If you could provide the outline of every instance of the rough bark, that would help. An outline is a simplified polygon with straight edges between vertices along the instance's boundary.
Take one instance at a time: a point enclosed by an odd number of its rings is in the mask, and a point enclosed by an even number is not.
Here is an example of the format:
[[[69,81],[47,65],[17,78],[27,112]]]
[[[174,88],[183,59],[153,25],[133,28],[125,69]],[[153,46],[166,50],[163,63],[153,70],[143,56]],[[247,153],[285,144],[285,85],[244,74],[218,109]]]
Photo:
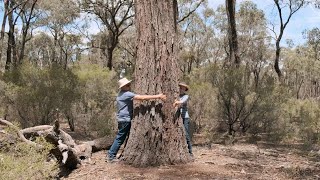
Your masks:
[[[139,102],[135,104],[134,115],[129,138],[123,154],[123,159],[125,163],[135,166],[141,167],[168,164],[184,163],[190,160],[186,144],[182,122],[175,113],[176,111],[173,106],[174,99],[178,97],[178,83],[179,71],[177,61],[177,31],[176,27],[177,9],[177,2],[170,0],[156,1],[158,0],[137,0],[135,3],[136,17],[136,25],[138,33],[137,52],[137,58],[135,70],[135,91],[139,94],[157,94],[161,92],[167,95],[167,100],[164,104],[160,101]]]
[[[231,64],[241,65],[240,64],[240,60],[238,50],[238,43],[236,27],[235,14],[235,7],[236,1],[234,0],[226,0],[226,8],[228,19],[228,31],[229,49],[229,59]]]
[[[110,147],[113,141],[113,137],[108,136],[79,144],[76,144],[73,138],[67,133],[59,128],[59,124],[57,120],[54,126],[46,125],[37,126],[24,129],[20,130],[10,122],[2,119],[0,119],[0,125],[10,126],[15,130],[19,138],[24,142],[37,147],[41,148],[41,146],[30,140],[28,140],[34,137],[40,136],[45,137],[46,141],[54,145],[54,147],[50,153],[53,154],[61,165],[69,169],[73,169],[80,165],[82,160],[90,159],[92,153],[100,150],[107,149]],[[6,133],[6,132],[2,130],[0,131],[2,134],[6,134],[6,138],[12,143],[14,143],[13,136]]]

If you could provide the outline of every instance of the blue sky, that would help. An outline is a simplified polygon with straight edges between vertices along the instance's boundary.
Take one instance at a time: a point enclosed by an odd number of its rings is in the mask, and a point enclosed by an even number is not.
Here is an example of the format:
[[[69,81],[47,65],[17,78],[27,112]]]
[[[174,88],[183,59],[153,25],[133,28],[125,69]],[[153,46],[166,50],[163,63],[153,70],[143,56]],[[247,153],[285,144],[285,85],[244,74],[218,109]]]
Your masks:
[[[303,37],[302,33],[305,29],[309,29],[309,30],[316,27],[320,28],[320,9],[316,9],[311,5],[307,5],[307,6],[301,9],[297,12],[294,14],[285,30],[284,35],[282,39],[282,44],[284,43],[286,39],[292,39],[294,44],[297,45],[302,44],[306,41]],[[269,22],[273,22],[274,23],[279,24],[279,19],[277,11],[274,7],[274,3],[273,0],[250,0],[256,4],[257,4],[258,8],[263,10]],[[224,5],[225,1],[226,0],[208,0],[209,2],[209,6],[215,9],[220,5]],[[247,0],[237,0],[237,7],[241,2],[245,1],[249,1]],[[277,25],[275,30],[279,29]]]
[[[301,9],[295,14],[294,14],[285,30],[284,35],[282,41],[282,45],[286,45],[285,44],[286,39],[292,39],[294,44],[294,45],[298,45],[302,44],[306,41],[303,37],[302,32],[306,29],[311,29],[316,27],[320,28],[320,9],[315,9],[312,5],[308,5]],[[274,6],[273,0],[249,0],[256,4],[257,4],[258,8],[263,10],[269,22],[279,23],[279,19],[278,14]],[[225,0],[208,0],[209,4],[214,10],[220,5],[224,5]],[[96,22],[92,22],[90,25],[90,30],[88,31],[92,34],[99,32],[100,30],[98,27]],[[237,7],[241,2],[248,1],[248,0],[237,0]],[[0,9],[0,18],[2,18],[3,13],[3,9]],[[85,18],[82,15],[81,18]],[[270,35],[274,35],[271,32]],[[319,1],[315,0],[313,1]],[[2,8],[2,2],[1,5]],[[275,28],[278,29],[278,27]]]

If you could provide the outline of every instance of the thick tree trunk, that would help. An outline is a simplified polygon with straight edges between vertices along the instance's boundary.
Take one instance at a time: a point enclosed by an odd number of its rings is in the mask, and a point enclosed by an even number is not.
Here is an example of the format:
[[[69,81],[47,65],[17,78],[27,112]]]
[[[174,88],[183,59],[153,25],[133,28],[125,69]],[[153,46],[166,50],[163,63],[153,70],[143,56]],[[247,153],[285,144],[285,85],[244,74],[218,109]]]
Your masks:
[[[228,31],[229,49],[230,55],[229,59],[231,64],[236,64],[237,66],[240,65],[240,60],[238,50],[238,43],[236,27],[235,14],[235,8],[236,0],[226,0],[226,8],[228,19]]]
[[[160,101],[142,102],[139,104],[135,104],[134,117],[128,141],[123,154],[123,159],[125,163],[140,167],[167,164],[186,163],[190,158],[187,148],[182,121],[176,114],[172,104],[178,96],[178,83],[179,71],[177,61],[177,31],[176,26],[177,8],[177,4],[176,0],[165,0],[161,1],[153,0],[137,0],[135,4],[138,36],[137,49],[137,59],[135,71],[135,89],[137,94],[157,94],[161,92],[167,95],[167,100],[163,105]]]

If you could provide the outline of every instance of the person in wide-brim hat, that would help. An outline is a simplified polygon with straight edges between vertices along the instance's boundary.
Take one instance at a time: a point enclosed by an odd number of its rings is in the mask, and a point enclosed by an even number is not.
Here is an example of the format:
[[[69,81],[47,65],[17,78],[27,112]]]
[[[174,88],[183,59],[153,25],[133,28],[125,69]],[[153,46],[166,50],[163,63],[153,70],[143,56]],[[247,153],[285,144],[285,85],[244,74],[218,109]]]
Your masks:
[[[123,78],[118,81],[118,85],[119,89],[120,90],[116,99],[117,103],[117,114],[118,128],[118,132],[116,137],[112,145],[107,153],[106,161],[109,162],[113,162],[117,161],[116,155],[120,147],[123,143],[126,138],[129,134],[131,126],[131,121],[133,117],[133,101],[136,100],[150,100],[157,99],[166,100],[166,95],[162,94],[162,93],[155,95],[141,95],[131,92],[131,81],[126,78]]]
[[[118,81],[119,89],[120,89],[125,86],[131,83],[133,81],[131,80],[126,79],[128,78],[123,78]]]
[[[189,87],[186,83],[182,82],[181,82],[178,84],[181,88],[181,86],[186,88],[185,91],[188,91]]]
[[[179,100],[176,100],[174,103],[174,107],[178,107],[178,112],[179,112],[184,124],[186,139],[188,147],[189,153],[191,156],[192,158],[193,156],[192,147],[190,134],[189,127],[190,121],[190,117],[188,111],[187,104],[189,99],[189,95],[185,92],[188,91],[189,87],[186,83],[182,82],[181,82],[177,85],[179,85],[179,92],[180,90]]]

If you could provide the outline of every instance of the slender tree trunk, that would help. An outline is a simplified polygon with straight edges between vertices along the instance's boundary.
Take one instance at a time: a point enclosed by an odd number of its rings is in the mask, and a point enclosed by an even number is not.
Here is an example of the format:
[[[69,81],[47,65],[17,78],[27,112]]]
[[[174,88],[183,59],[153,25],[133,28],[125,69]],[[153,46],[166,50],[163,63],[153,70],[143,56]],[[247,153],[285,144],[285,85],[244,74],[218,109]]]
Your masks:
[[[19,57],[18,63],[21,64],[23,60],[24,57],[25,45],[28,40],[27,38],[29,27],[30,29],[30,24],[31,20],[33,17],[32,15],[34,11],[36,3],[37,3],[37,0],[33,0],[33,2],[32,6],[30,10],[30,14],[29,17],[25,17],[26,20],[23,25],[22,32],[22,36],[21,47]]]
[[[282,33],[281,32],[281,36],[278,37],[276,44],[276,51],[275,62],[274,67],[279,79],[283,78],[282,77],[282,73],[279,67],[280,54],[281,50],[280,43],[282,37]]]
[[[167,100],[164,104],[160,101],[142,102],[135,104],[134,117],[129,138],[123,154],[123,160],[128,164],[141,167],[168,164],[184,163],[190,160],[187,148],[182,121],[176,114],[176,111],[172,105],[174,101],[178,96],[178,84],[179,71],[177,61],[177,31],[176,27],[177,7],[177,0],[138,0],[135,2],[136,16],[136,25],[138,33],[137,52],[137,59],[135,71],[135,89],[137,94],[156,94],[162,92],[167,95]]]
[[[280,44],[284,31],[290,20],[293,14],[295,14],[299,9],[303,7],[303,5],[307,2],[304,0],[297,1],[295,0],[287,0],[289,1],[285,3],[284,1],[274,0],[274,2],[277,8],[279,14],[280,24],[280,28],[279,35],[276,40],[276,54],[274,66],[276,72],[280,81],[281,81],[282,77],[282,73],[280,68],[279,67],[280,53],[281,51]],[[283,13],[285,12],[284,9],[284,7],[288,7],[289,13],[286,19],[284,19]],[[285,4],[285,6],[281,5],[281,3]]]
[[[63,67],[65,71],[68,67],[68,52],[67,48],[64,52],[63,48],[61,48],[64,54],[64,58]]]
[[[19,54],[18,64],[22,64],[23,59],[24,55],[25,46],[26,42],[27,33],[28,29],[27,31],[28,27],[27,26],[23,26],[22,40],[21,43],[20,56]]]
[[[228,19],[228,31],[229,49],[230,56],[229,59],[231,64],[236,64],[237,66],[240,65],[240,60],[238,50],[238,43],[236,27],[235,14],[235,7],[236,1],[234,0],[226,0],[226,8]]]
[[[107,48],[107,66],[109,70],[112,70],[113,66],[113,60],[112,62],[113,58],[113,54],[114,48],[113,47],[111,48]]]
[[[4,3],[4,11],[2,25],[1,27],[0,38],[1,43],[0,48],[0,60],[2,59],[2,55],[4,42],[5,29],[7,17],[8,10],[9,6],[7,5],[9,5],[9,1],[7,0],[5,0]]]
[[[52,48],[51,60],[50,64],[57,63],[58,63],[57,53],[58,49],[57,51],[58,47],[58,30],[54,29],[53,28],[54,34],[53,32],[54,41],[53,45],[54,45]]]
[[[105,54],[107,61],[107,68],[110,70],[114,69],[113,68],[113,52],[115,48],[116,48],[118,43],[118,39],[117,36],[119,35],[116,35],[111,32],[109,32],[107,39],[108,39],[106,43],[107,43],[106,46],[107,46],[106,51],[104,54]],[[109,34],[114,34],[112,35]]]
[[[8,39],[7,56],[6,64],[5,66],[5,70],[9,70],[11,67],[13,62],[14,66],[15,64],[15,57],[16,59],[15,52],[15,41],[14,30],[15,26],[13,21],[13,11],[11,10],[8,15],[9,30],[8,35]],[[13,7],[13,5],[12,1],[9,5],[9,8],[12,9]]]

